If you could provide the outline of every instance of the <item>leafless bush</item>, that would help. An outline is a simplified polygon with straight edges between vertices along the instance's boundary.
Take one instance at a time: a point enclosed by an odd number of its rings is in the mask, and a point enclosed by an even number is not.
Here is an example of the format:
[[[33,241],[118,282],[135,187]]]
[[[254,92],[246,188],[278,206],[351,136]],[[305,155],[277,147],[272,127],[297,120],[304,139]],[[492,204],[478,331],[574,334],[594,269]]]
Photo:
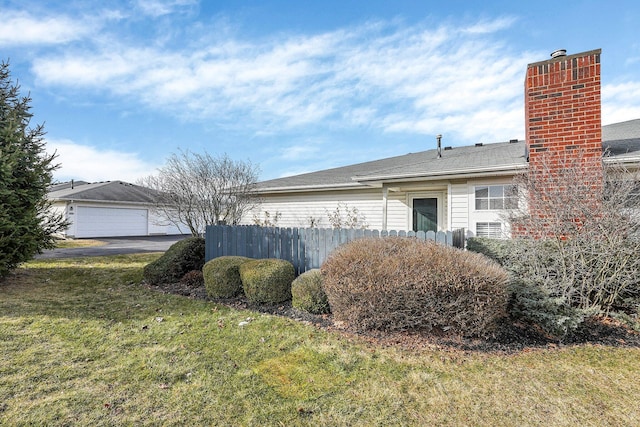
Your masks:
[[[254,224],[259,226],[266,227],[276,227],[280,218],[282,214],[277,211],[272,215],[269,211],[264,211],[262,218],[258,214],[254,214],[253,219]]]
[[[439,328],[470,336],[485,335],[494,325],[495,321],[505,315],[507,300],[506,286],[508,274],[495,263],[478,254],[466,252],[427,241],[394,237],[381,239],[362,239],[351,242],[337,249],[322,266],[325,291],[335,318],[361,330],[373,329],[382,330],[403,330]]]
[[[357,228],[364,229],[368,228],[365,215],[359,211],[356,207],[350,207],[345,203],[339,203],[334,211],[326,211],[329,222],[333,228],[346,228],[353,229]]]
[[[537,322],[550,333],[563,336],[570,332],[587,316],[597,313],[607,314],[621,305],[625,299],[638,297],[640,293],[640,205],[638,197],[638,175],[619,165],[606,166],[600,182],[594,182],[593,172],[581,166],[581,157],[561,159],[555,166],[550,159],[543,160],[542,168],[520,176],[516,179],[523,201],[519,209],[509,212],[507,219],[520,242],[513,246],[513,251],[504,264],[516,277],[515,311]]]

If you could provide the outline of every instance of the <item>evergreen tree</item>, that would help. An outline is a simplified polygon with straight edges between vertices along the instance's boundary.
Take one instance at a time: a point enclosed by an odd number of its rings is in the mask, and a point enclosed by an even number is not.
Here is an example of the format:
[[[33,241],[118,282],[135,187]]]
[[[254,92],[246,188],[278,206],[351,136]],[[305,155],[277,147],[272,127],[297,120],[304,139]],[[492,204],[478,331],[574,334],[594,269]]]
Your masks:
[[[30,96],[21,97],[19,84],[12,82],[8,62],[1,62],[0,67],[0,278],[5,276],[20,263],[28,260],[44,249],[53,247],[55,242],[54,233],[65,228],[67,224],[62,216],[51,211],[51,206],[47,198],[47,190],[52,181],[52,172],[59,166],[53,163],[56,156],[45,152],[44,131],[43,124],[30,128],[30,106],[31,100]]]

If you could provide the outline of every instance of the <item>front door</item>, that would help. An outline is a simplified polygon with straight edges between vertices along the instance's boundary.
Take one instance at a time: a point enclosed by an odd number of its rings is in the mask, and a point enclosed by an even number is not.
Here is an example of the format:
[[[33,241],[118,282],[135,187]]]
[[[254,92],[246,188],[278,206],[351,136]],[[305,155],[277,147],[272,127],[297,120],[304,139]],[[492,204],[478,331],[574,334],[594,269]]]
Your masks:
[[[413,231],[431,231],[438,232],[438,198],[413,198]]]

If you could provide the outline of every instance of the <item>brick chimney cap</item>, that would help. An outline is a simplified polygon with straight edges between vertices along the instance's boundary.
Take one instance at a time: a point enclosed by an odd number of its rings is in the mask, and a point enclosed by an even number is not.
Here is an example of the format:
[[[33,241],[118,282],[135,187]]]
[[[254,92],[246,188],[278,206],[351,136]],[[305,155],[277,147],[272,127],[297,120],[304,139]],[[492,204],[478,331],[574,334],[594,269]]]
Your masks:
[[[566,49],[559,49],[554,51],[550,54],[551,58],[555,58],[565,56],[567,55],[567,53]]]

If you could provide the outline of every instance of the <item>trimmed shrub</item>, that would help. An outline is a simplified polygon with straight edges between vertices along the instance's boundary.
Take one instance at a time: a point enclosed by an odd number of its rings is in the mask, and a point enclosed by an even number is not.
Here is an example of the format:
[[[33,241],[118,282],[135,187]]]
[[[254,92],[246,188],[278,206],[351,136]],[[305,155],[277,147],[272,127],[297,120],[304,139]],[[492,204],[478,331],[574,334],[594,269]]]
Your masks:
[[[390,238],[359,239],[342,246],[332,253],[322,267],[324,286],[334,318],[360,330],[376,329],[385,331],[402,330],[430,330],[434,328],[453,331],[466,336],[481,336],[492,330],[497,321],[506,315],[508,274],[496,263],[481,255],[448,247],[432,242],[409,238],[389,237]]]
[[[204,285],[204,280],[202,271],[198,270],[192,270],[184,275],[180,280],[180,284],[193,288],[199,287]]]
[[[512,240],[496,239],[481,237],[468,238],[466,249],[470,251],[482,254],[497,262],[501,265],[504,265],[509,258],[514,248],[513,247],[514,244]]]
[[[239,268],[240,275],[244,292],[249,301],[259,303],[279,303],[291,299],[291,284],[295,277],[295,270],[292,264],[286,260],[276,259],[262,259],[244,262]]]
[[[198,237],[189,237],[174,243],[160,258],[144,267],[143,274],[144,280],[150,284],[162,284],[179,282],[182,277],[191,270],[201,270],[204,264],[205,252],[205,239]]]
[[[298,276],[293,282],[291,287],[292,299],[292,307],[314,314],[320,314],[329,313],[330,309],[326,293],[323,288],[322,277],[321,273],[319,269],[312,269]]]
[[[204,265],[203,270],[204,281],[208,296],[212,298],[231,298],[240,294],[243,290],[240,276],[239,267],[244,263],[251,260],[251,258],[236,256],[222,256],[209,261]]]

